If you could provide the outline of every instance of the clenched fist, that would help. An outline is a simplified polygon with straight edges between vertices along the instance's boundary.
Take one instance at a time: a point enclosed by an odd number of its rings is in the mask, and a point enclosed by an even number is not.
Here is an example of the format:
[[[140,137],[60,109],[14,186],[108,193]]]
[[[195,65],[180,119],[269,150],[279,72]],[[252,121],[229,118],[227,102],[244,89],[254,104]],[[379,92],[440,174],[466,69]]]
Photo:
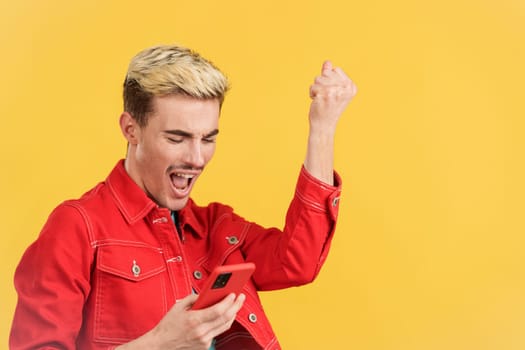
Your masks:
[[[357,87],[348,77],[340,67],[333,68],[331,61],[325,61],[322,66],[321,75],[317,76],[314,82],[310,87],[310,96],[312,99],[309,114],[310,123],[312,127],[335,128],[338,120],[348,104],[357,93]]]

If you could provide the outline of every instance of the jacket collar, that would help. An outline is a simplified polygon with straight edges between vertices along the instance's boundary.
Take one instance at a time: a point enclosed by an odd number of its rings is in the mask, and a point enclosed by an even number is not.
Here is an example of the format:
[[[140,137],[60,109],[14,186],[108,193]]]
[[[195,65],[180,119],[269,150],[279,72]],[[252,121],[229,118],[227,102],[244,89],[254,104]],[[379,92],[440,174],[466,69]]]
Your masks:
[[[124,159],[122,159],[115,166],[107,178],[106,182],[115,200],[117,206],[124,217],[129,224],[133,224],[140,220],[145,218],[152,210],[159,208],[157,204],[149,198],[146,194],[133,180],[126,171],[124,164]],[[190,198],[186,206],[180,210],[179,215],[182,226],[189,225],[197,236],[202,237],[204,228],[202,220],[199,220],[196,211],[200,210]]]
[[[131,178],[125,169],[124,165],[124,161],[122,158],[116,165],[105,181],[114,197],[117,206],[128,223],[132,224],[143,218],[153,209],[157,206],[135,182]]]
[[[198,237],[203,238],[207,226],[204,218],[198,219],[203,215],[198,215],[198,213],[202,213],[202,208],[198,207],[191,198],[187,202],[186,206],[179,211],[179,217],[181,221],[181,226],[184,227],[188,225],[193,229],[193,233],[197,235]]]

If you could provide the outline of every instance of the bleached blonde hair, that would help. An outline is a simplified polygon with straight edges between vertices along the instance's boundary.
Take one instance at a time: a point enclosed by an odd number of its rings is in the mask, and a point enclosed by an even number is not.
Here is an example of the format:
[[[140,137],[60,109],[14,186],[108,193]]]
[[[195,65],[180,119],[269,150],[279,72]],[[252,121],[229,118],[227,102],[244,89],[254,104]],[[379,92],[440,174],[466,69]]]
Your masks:
[[[124,83],[124,90],[123,94],[125,111],[131,114],[141,127],[147,126],[148,115],[153,111],[152,100],[154,96],[164,96],[174,94],[180,94],[200,99],[217,99],[222,106],[228,87],[228,81],[224,74],[211,62],[192,50],[181,46],[173,45],[159,45],[141,51],[131,60]]]

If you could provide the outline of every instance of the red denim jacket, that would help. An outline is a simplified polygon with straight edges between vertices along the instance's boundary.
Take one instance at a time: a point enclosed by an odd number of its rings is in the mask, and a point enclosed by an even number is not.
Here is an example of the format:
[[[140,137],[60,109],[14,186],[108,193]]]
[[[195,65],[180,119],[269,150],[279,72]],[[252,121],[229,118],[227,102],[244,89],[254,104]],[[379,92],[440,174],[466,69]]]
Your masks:
[[[199,290],[211,270],[217,265],[250,261],[256,263],[256,270],[251,281],[244,289],[247,298],[231,329],[217,338],[216,349],[281,349],[260,302],[257,291],[279,289],[312,282],[326,258],[335,227],[341,180],[335,175],[337,186],[328,186],[313,177],[302,167],[294,197],[288,210],[284,229],[266,228],[245,220],[234,213],[230,207],[216,203],[201,208],[191,201],[179,213],[180,237],[167,209],[158,207],[129,177],[121,160],[106,179],[79,199],[64,202],[53,211],[38,238],[26,251],[15,273],[15,286],[19,295],[10,337],[10,349],[109,349],[137,338],[154,327],[178,299]]]

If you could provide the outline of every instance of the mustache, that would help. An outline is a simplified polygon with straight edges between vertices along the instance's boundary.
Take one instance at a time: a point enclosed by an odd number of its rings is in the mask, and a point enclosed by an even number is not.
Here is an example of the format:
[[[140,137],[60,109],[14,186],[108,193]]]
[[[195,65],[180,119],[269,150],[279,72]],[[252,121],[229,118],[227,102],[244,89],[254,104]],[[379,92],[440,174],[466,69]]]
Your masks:
[[[194,167],[190,165],[184,164],[180,165],[170,165],[167,170],[168,173],[170,173],[176,170],[180,170],[199,171],[203,171],[204,167]]]

